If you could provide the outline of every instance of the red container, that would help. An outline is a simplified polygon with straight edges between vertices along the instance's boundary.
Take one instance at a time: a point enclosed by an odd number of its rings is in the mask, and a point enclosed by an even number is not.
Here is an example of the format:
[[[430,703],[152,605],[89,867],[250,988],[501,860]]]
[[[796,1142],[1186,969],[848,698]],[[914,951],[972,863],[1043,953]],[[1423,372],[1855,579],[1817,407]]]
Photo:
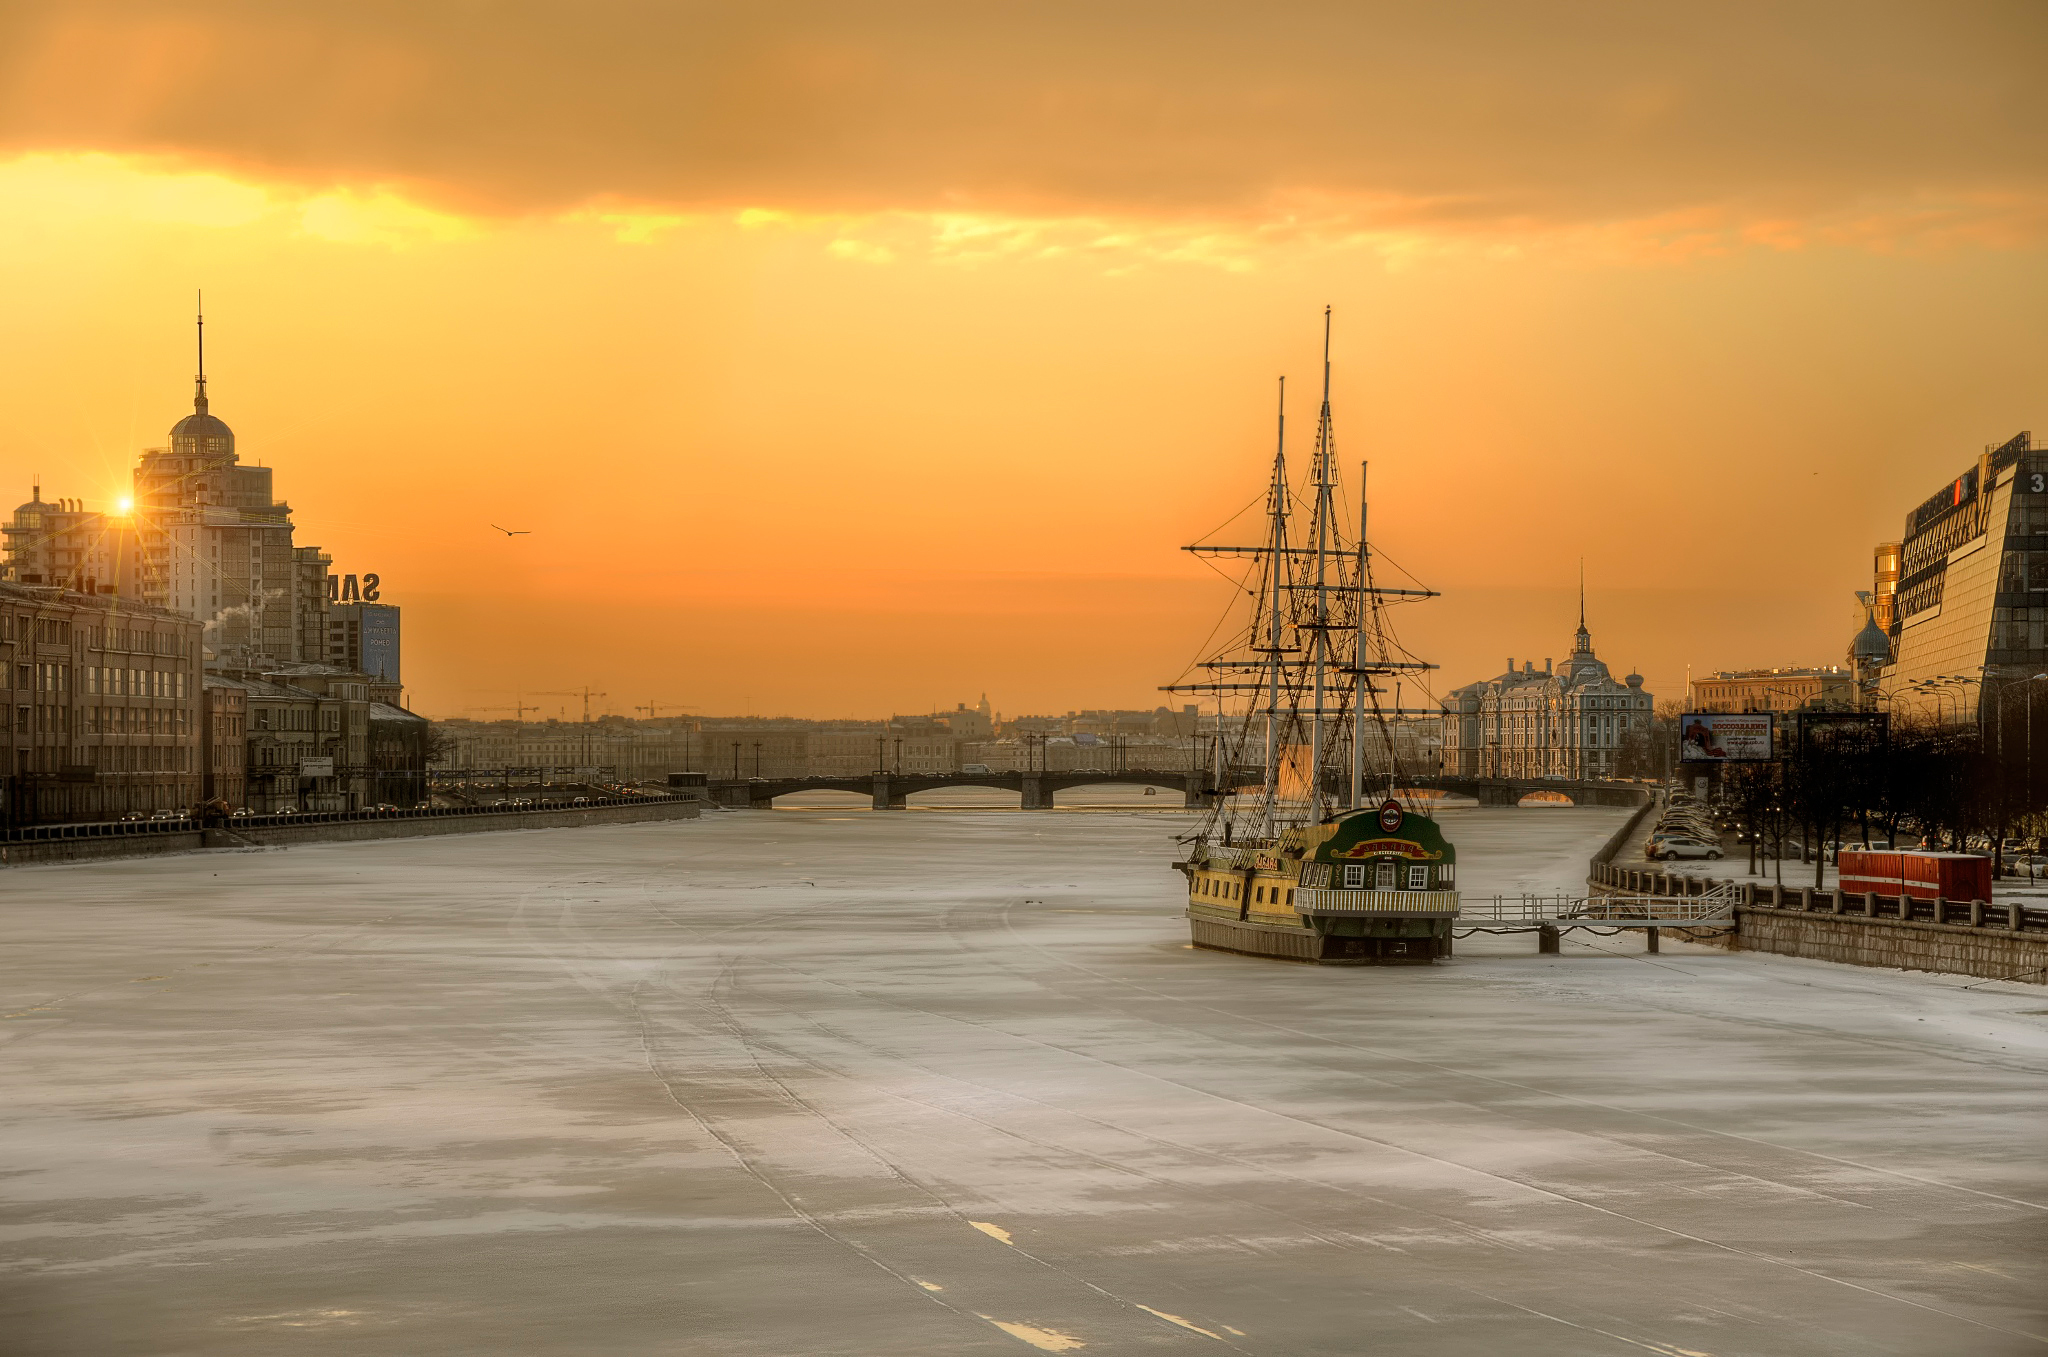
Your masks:
[[[1916,899],[1931,900],[1935,898],[1964,901],[1992,899],[1992,862],[1988,855],[1914,851],[1867,851],[1843,850],[1838,857],[1838,883],[1845,894],[1858,895],[1871,892],[1886,896],[1906,895]]]

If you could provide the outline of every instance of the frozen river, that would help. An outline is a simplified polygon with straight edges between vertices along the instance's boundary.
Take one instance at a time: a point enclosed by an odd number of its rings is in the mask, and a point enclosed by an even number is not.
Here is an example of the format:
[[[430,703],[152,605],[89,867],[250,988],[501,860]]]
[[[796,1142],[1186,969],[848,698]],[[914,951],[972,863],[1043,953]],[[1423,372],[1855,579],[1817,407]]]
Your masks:
[[[795,810],[714,814],[701,821],[208,855],[0,872],[0,1354],[29,1354],[743,1354],[747,1357],[1090,1353],[1712,1355],[2040,1353],[2048,1330],[2048,989],[1710,951],[1614,936],[1539,957],[1530,938],[1471,938],[1436,968],[1312,968],[1189,950],[1170,861],[1184,814],[1136,809],[1064,812]],[[1447,811],[1467,894],[1570,888],[1622,811]]]

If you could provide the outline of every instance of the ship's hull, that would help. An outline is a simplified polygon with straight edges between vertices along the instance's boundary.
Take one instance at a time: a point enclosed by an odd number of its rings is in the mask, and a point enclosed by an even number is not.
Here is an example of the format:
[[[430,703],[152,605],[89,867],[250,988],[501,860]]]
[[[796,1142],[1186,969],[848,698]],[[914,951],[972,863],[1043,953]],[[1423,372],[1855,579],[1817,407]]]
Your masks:
[[[1188,914],[1194,947],[1311,964],[1336,965],[1426,965],[1453,954],[1450,919],[1386,919],[1337,921],[1334,926],[1347,930],[1324,932],[1312,927],[1246,919],[1215,917],[1191,908]]]

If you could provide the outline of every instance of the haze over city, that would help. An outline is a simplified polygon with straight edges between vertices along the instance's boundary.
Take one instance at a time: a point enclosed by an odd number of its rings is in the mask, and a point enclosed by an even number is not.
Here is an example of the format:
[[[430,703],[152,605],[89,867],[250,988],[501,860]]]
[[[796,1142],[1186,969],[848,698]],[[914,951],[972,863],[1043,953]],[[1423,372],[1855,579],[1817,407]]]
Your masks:
[[[2048,339],[2044,130],[2038,116],[2039,6],[1496,6],[1294,6],[1232,14],[1133,4],[982,15],[921,5],[779,7],[773,14],[638,5],[461,7],[26,3],[0,16],[0,259],[12,320],[0,335],[4,478],[111,505],[135,457],[189,407],[193,292],[206,289],[213,404],[340,570],[377,571],[407,616],[406,684],[418,711],[447,717],[524,692],[598,686],[618,712],[653,698],[713,711],[832,716],[947,707],[987,691],[1005,712],[1152,704],[1230,600],[1217,576],[1179,551],[1254,501],[1270,446],[1273,377],[1294,377],[1294,428],[1311,427],[1321,307],[1334,305],[1338,456],[1369,460],[1382,550],[1445,597],[1402,624],[1445,688],[1568,647],[1583,556],[1591,628],[1608,660],[1678,694],[1687,668],[1840,662],[1874,541],[1897,536],[1902,487],[1930,488],[2037,417]]]

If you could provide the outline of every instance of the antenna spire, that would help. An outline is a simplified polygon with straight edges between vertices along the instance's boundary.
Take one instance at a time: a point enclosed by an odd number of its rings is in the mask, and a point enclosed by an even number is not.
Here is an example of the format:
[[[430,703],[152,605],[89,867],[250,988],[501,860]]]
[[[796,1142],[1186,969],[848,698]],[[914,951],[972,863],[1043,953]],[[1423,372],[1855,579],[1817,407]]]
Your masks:
[[[195,380],[194,410],[196,414],[206,414],[208,409],[204,363],[204,337],[203,290],[198,293],[196,324],[197,328],[197,374]]]

